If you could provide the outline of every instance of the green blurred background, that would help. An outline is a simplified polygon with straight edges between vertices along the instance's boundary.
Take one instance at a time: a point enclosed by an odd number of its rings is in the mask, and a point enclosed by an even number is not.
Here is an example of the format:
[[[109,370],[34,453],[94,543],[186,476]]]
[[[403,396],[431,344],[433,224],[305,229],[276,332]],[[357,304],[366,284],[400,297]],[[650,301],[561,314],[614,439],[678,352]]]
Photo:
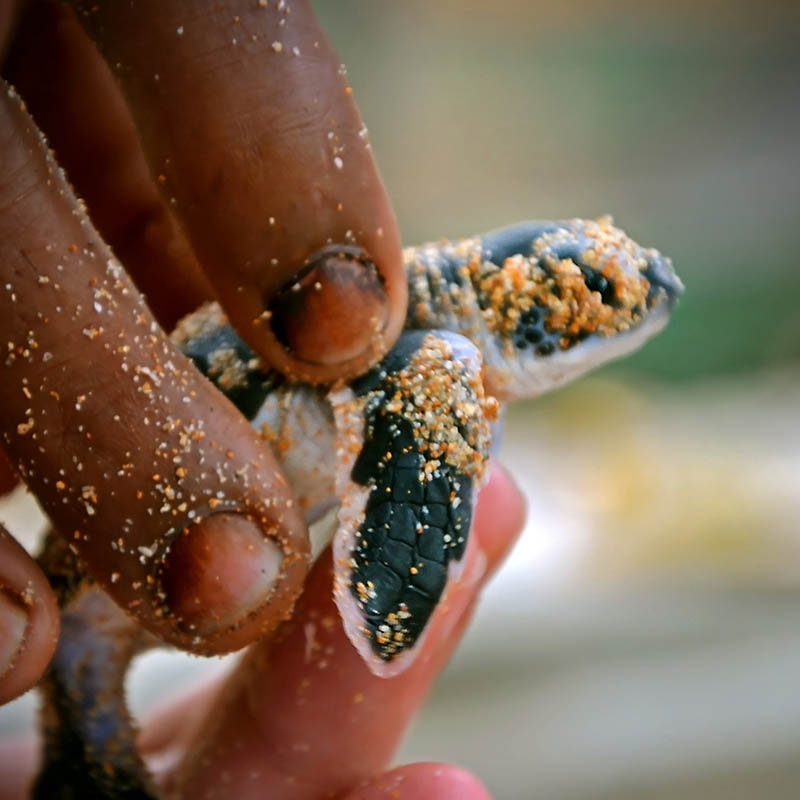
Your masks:
[[[517,219],[612,215],[636,239],[670,254],[687,287],[686,298],[669,332],[619,368],[675,380],[705,378],[718,373],[751,372],[800,358],[800,271],[797,267],[797,227],[800,196],[800,3],[712,2],[544,2],[540,0],[446,1],[317,0],[315,4],[348,70],[407,243],[480,232]]]

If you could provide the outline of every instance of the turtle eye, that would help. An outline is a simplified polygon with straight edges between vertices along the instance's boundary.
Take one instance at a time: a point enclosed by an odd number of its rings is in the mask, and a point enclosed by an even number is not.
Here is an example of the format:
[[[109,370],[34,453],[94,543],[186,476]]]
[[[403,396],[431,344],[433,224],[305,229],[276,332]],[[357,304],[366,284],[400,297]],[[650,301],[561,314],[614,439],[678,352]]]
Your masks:
[[[585,278],[585,282],[587,287],[590,291],[599,293],[604,304],[611,306],[616,305],[616,291],[614,282],[608,279],[598,272],[581,268]]]

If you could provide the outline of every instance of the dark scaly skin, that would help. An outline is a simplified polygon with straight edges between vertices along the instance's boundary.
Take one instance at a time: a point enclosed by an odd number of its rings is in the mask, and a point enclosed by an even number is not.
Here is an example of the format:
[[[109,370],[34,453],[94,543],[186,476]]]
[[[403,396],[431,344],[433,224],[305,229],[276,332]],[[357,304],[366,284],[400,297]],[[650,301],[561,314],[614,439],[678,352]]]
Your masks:
[[[425,457],[414,445],[414,434],[410,422],[397,413],[387,413],[373,401],[368,407],[365,442],[352,471],[353,480],[360,485],[371,487],[352,557],[354,562],[349,588],[354,597],[361,600],[358,586],[373,585],[375,596],[362,601],[373,650],[383,661],[390,661],[406,647],[412,647],[422,632],[444,590],[450,561],[460,561],[465,552],[472,511],[473,479],[445,463],[430,481],[419,481],[419,472],[424,468]],[[374,370],[353,386],[358,397],[377,390],[390,396],[397,390],[393,380],[382,376],[380,370]],[[397,619],[397,612],[404,607],[409,616],[402,626]],[[408,343],[416,349],[423,343],[421,332]],[[404,635],[399,641],[389,634],[392,630]],[[458,497],[459,504],[453,509],[452,496]],[[390,629],[381,635],[381,624]],[[409,575],[412,564],[417,570]]]
[[[573,221],[524,223],[472,239],[408,249],[405,254],[411,301],[406,328],[443,328],[467,336],[483,351],[490,388],[503,399],[539,394],[601,363],[633,349],[660,328],[645,329],[649,316],[666,315],[683,289],[668,260],[633,243],[606,220],[593,222]],[[81,798],[140,800],[158,797],[134,744],[135,732],[121,693],[130,657],[155,641],[141,633],[101,592],[79,577],[82,571],[68,550],[51,539],[41,560],[56,588],[62,603],[62,640],[43,684],[45,702],[44,721],[47,757],[33,796],[58,800]],[[429,556],[441,566],[463,557],[472,510],[471,476],[444,469],[440,497],[415,496],[419,486],[413,479],[425,460],[402,418],[393,420],[374,407],[364,409],[364,446],[350,473],[354,485],[372,486],[352,554],[353,568],[347,590],[356,600],[378,561],[397,574],[406,569],[407,530],[390,530],[401,517],[418,527],[445,509],[438,528],[458,535],[440,554],[433,537],[416,544],[415,558]],[[372,580],[375,595],[361,603],[373,652],[388,663],[417,641],[445,585],[441,567],[399,589],[395,580]],[[222,325],[181,343],[186,355],[252,419],[269,393],[280,389],[281,381],[261,367],[230,326]],[[422,589],[424,602],[414,606],[421,614],[398,647],[387,647],[375,633],[388,608],[414,605],[407,592]],[[410,361],[401,341],[379,366],[350,385],[356,398],[393,382],[385,373],[398,374]],[[524,370],[536,370],[569,352],[584,353],[588,355],[526,386]],[[386,485],[386,456],[389,450],[411,479],[407,484],[392,477]],[[380,501],[380,491],[394,493],[399,493],[388,520],[383,519],[388,504]],[[614,339],[635,336],[640,327],[644,332],[621,349],[613,347]],[[407,513],[411,500],[422,516]],[[436,493],[438,484],[431,482],[429,491]]]

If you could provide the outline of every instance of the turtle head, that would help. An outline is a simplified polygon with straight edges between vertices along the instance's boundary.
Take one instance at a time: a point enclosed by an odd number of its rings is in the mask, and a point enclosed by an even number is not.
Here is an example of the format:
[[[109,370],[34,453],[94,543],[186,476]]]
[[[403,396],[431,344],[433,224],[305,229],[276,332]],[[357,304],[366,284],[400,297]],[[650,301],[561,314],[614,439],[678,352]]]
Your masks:
[[[635,350],[664,327],[683,287],[669,260],[655,250],[642,247],[613,225],[609,217],[594,221],[532,222],[518,224],[480,237],[481,254],[466,263],[481,311],[481,349],[485,358],[487,388],[503,401],[536,396],[557,387],[602,364]]]

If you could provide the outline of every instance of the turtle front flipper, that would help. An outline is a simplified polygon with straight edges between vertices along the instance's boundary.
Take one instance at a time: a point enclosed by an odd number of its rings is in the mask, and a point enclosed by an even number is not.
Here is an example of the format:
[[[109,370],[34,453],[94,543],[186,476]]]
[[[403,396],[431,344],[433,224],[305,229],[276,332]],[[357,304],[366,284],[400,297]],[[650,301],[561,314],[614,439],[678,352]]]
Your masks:
[[[105,593],[80,575],[79,567],[68,549],[55,536],[50,536],[40,561],[57,593],[62,610],[61,633],[54,658],[40,684],[42,696],[43,750],[42,766],[32,791],[32,797],[39,800],[155,800],[158,796],[136,747],[136,730],[125,703],[124,680],[131,658],[153,639],[118,608]]]
[[[468,340],[454,333],[414,331],[403,334],[391,353],[368,374],[330,395],[337,427],[339,526],[334,538],[334,594],[349,638],[375,674],[388,677],[407,668],[450,578],[458,574],[467,545],[476,492],[486,471],[491,435],[490,427],[497,414],[497,401],[484,395],[480,354]]]

